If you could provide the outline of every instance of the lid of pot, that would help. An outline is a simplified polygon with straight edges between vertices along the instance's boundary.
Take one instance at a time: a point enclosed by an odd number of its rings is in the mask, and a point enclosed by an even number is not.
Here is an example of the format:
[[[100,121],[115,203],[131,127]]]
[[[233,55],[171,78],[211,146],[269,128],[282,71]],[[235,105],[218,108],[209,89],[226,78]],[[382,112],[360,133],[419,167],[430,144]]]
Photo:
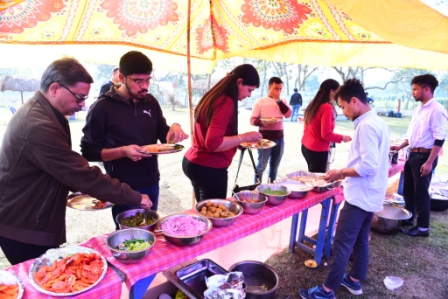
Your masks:
[[[383,206],[383,210],[375,213],[375,215],[382,218],[394,220],[403,220],[408,219],[411,217],[411,213],[407,210],[399,206],[398,205],[385,203]]]
[[[433,194],[430,194],[431,199],[438,200],[447,200],[448,202],[448,198],[439,194],[435,193],[431,193]]]

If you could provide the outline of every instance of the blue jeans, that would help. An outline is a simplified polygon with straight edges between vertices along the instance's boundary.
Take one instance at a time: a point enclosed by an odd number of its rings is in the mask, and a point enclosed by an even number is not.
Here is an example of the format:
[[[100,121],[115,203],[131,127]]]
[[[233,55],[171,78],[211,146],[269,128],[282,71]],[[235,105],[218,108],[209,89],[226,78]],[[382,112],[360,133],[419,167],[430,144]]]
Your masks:
[[[159,185],[158,183],[148,187],[136,190],[142,194],[144,194],[148,195],[153,205],[152,204],[151,210],[157,211],[158,206],[159,192]],[[119,230],[119,225],[117,221],[116,220],[116,216],[122,212],[134,209],[141,209],[141,206],[135,206],[127,204],[122,204],[124,205],[116,205],[112,206],[112,214],[113,220],[116,226],[116,230]]]
[[[277,144],[273,147],[268,149],[258,149],[258,162],[256,168],[258,174],[260,178],[260,182],[262,182],[263,173],[267,166],[269,161],[269,178],[271,183],[276,180],[278,168],[284,151],[284,138],[282,137],[273,141]],[[254,182],[257,183],[255,176]]]
[[[297,122],[298,116],[299,116],[299,112],[301,107],[301,105],[293,105],[292,108],[291,122]]]
[[[324,285],[330,289],[335,290],[339,288],[349,261],[350,256],[353,250],[353,263],[349,275],[356,279],[362,280],[366,280],[369,261],[369,236],[370,228],[374,213],[366,211],[345,201],[344,206],[340,212],[333,245],[333,260],[330,267],[330,270],[325,280]]]

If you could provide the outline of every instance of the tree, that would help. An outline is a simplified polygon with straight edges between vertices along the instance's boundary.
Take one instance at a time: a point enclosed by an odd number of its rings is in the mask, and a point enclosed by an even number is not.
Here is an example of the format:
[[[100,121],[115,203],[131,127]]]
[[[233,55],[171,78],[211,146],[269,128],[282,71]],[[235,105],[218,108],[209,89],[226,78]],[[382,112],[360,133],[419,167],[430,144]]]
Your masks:
[[[305,91],[306,83],[310,76],[320,68],[318,67],[309,66],[307,65],[297,64],[297,75],[295,81],[295,86],[297,86],[298,90],[301,91]]]
[[[404,68],[396,71],[396,72],[390,81],[394,81],[393,85],[395,93],[403,93],[406,99],[402,99],[404,102],[404,109],[407,110],[409,109],[409,103],[412,98],[412,91],[410,87],[410,83],[413,77],[423,74],[428,73],[427,70],[408,68]]]

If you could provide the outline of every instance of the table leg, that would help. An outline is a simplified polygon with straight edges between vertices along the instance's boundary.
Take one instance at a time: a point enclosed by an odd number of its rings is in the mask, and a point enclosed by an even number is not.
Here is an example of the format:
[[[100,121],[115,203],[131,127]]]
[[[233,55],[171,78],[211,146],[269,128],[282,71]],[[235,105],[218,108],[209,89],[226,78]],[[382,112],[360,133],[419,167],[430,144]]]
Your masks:
[[[325,241],[325,246],[324,255],[327,259],[328,258],[330,257],[334,231],[336,222],[336,220],[340,203],[336,204],[334,204],[334,198],[332,202],[332,207],[327,234]]]
[[[332,197],[329,197],[321,203],[322,207],[322,208],[319,227],[317,239],[316,243],[315,256],[314,260],[319,264],[321,263],[325,237],[325,233],[327,225],[329,213],[330,206],[332,201]]]
[[[297,229],[298,223],[299,213],[292,215],[291,226],[290,237],[289,248],[289,252],[292,253],[295,251],[295,242],[297,234]]]
[[[397,193],[400,195],[403,195],[403,191],[404,179],[404,174],[403,170],[400,174],[399,182],[398,187]]]
[[[144,295],[147,290],[154,279],[156,275],[157,274],[154,274],[150,276],[140,280],[132,286],[130,290],[129,297],[131,299],[139,299],[143,298]]]

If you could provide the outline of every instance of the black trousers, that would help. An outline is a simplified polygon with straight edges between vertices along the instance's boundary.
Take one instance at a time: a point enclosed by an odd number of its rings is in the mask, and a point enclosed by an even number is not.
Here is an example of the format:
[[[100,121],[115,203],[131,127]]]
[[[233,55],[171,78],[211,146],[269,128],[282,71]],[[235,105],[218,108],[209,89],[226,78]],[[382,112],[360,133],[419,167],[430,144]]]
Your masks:
[[[307,163],[309,172],[324,173],[326,173],[328,157],[328,151],[320,152],[310,150],[307,148],[302,144],[301,150],[304,157]]]
[[[228,175],[227,168],[213,168],[199,165],[191,162],[184,157],[182,162],[182,166],[184,173],[190,180],[192,184],[197,202],[207,199],[223,199],[227,198],[227,191]]]
[[[432,172],[422,178],[420,172],[420,168],[427,160],[430,154],[431,153],[413,153],[411,152],[405,164],[404,173],[404,177],[403,194],[405,202],[405,208],[413,214],[411,220],[418,215],[417,225],[422,228],[429,228],[430,222],[430,205],[431,201],[429,193],[429,188],[432,176]],[[433,170],[436,168],[438,159],[437,157],[433,164]]]
[[[43,254],[49,249],[53,248],[57,248],[59,246],[41,246],[19,242],[11,239],[0,236],[0,246],[5,256],[12,265],[18,264],[28,260],[36,258]]]

